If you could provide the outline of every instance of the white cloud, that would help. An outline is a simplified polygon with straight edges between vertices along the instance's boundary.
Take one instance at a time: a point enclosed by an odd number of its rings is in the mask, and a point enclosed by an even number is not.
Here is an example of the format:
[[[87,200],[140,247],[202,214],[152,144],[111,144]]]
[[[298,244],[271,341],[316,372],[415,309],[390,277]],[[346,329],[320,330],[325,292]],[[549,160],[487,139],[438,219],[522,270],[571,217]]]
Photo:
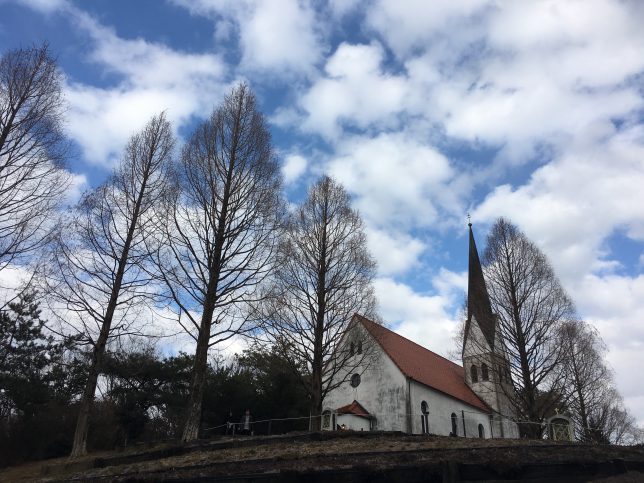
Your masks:
[[[366,45],[353,45],[342,43],[328,60],[325,67],[325,76],[317,80],[300,99],[299,105],[306,114],[302,129],[318,133],[330,138],[335,138],[340,134],[341,126],[345,124],[366,128],[374,124],[382,127],[395,126],[397,122],[396,116],[404,107],[406,85],[404,77],[390,75],[381,70],[381,64],[384,59],[384,51],[378,43]]]
[[[400,0],[393,2],[386,0],[378,0],[368,9],[367,18],[367,24],[385,38],[389,46],[402,57],[416,49],[425,49],[427,45],[431,45],[437,33],[446,30],[456,34],[451,37],[465,34],[461,31],[452,30],[480,12],[486,5],[492,3],[488,0],[470,0],[462,2],[458,2],[451,0],[436,0],[429,2],[422,0]]]
[[[0,308],[4,306],[15,298],[21,288],[32,279],[33,275],[32,267],[11,264],[3,267],[0,271]]]
[[[576,136],[595,125],[610,124],[613,119],[630,115],[642,107],[641,92],[637,89],[636,75],[644,69],[644,59],[639,53],[644,47],[644,32],[640,27],[644,17],[644,7],[602,0],[590,2],[516,2],[502,7],[492,2],[420,2],[409,0],[404,7],[399,3],[379,2],[367,13],[368,23],[404,61],[407,79],[407,105],[404,112],[419,114],[443,127],[448,136],[504,148],[498,160],[516,164],[531,161],[541,143],[563,148]]]
[[[459,297],[465,293],[467,289],[468,280],[468,276],[467,272],[454,272],[442,267],[437,274],[432,280],[432,284],[440,294],[444,296],[455,297],[455,301],[458,303],[464,302]]]
[[[355,11],[366,0],[329,0],[328,3],[331,11],[335,17],[340,18],[346,15]]]
[[[578,304],[584,318],[597,327],[609,348],[607,359],[614,372],[618,390],[624,397],[627,405],[639,419],[639,424],[644,426],[644,391],[640,383],[641,375],[636,369],[644,366],[644,327],[639,321],[644,320],[644,275],[633,276],[613,275],[600,276],[589,274],[570,290]]]
[[[606,0],[594,0],[590,2],[559,2],[551,0],[539,2],[516,2],[500,8],[490,20],[489,42],[497,48],[531,55],[538,60],[540,65],[548,68],[548,74],[556,78],[558,83],[586,85],[597,87],[614,85],[644,68],[644,60],[640,54],[644,40],[644,34],[641,29],[642,7],[632,3],[627,4]]]
[[[412,137],[404,133],[394,134],[381,134],[373,138],[357,136],[343,140],[337,147],[338,153],[328,164],[329,173],[337,178],[355,196],[354,204],[369,223],[377,227],[389,226],[391,230],[417,225],[426,226],[436,221],[438,209],[449,196],[444,191],[454,173],[445,157],[430,146],[422,144]]]
[[[174,50],[162,44],[151,43],[141,39],[126,40],[118,37],[112,29],[103,26],[83,11],[70,6],[67,12],[76,23],[94,42],[89,59],[105,69],[120,76],[119,82],[111,87],[100,88],[68,80],[66,96],[70,105],[68,128],[70,134],[83,148],[86,159],[94,163],[110,166],[115,162],[128,138],[145,124],[151,116],[163,110],[167,110],[168,117],[176,128],[194,117],[205,117],[221,96],[226,67],[218,56],[210,54],[190,54]]]
[[[269,2],[258,0],[174,0],[174,3],[188,9],[194,14],[212,18],[215,23],[216,36],[220,39],[228,39],[233,29],[237,31],[242,54],[240,68],[246,72],[270,72],[272,76],[313,75],[316,63],[321,59],[323,50],[322,34],[319,29],[322,24],[316,16],[315,11],[310,2],[302,0],[276,0]]]
[[[454,343],[454,336],[459,324],[459,317],[458,305],[464,282],[465,274],[458,274],[442,269],[439,274],[433,279],[432,284],[437,291],[434,295],[420,294],[407,285],[386,277],[378,278],[375,282],[375,290],[380,304],[379,309],[384,319],[395,331],[421,345],[445,357],[455,350]],[[456,301],[457,311],[453,310]]]
[[[66,8],[68,4],[67,0],[18,0],[18,4],[19,3],[27,7],[45,14],[49,14],[60,10]]]
[[[381,275],[399,275],[403,274],[418,264],[419,257],[427,247],[423,242],[404,233],[398,232],[389,233],[383,230],[368,228],[366,229],[369,252],[376,258],[378,265],[378,273]]]
[[[84,174],[80,174],[70,173],[70,185],[67,190],[65,194],[65,202],[70,205],[75,204],[79,200],[82,195],[84,191],[88,189],[88,182],[87,178]]]
[[[254,8],[250,18],[240,19],[241,37],[241,42],[244,52],[242,63],[245,70],[276,70],[283,69],[296,72],[303,71],[310,75],[314,66],[320,58],[321,51],[316,34],[316,21],[313,8],[306,3],[295,0],[277,0],[276,2],[254,1]]]
[[[607,258],[618,254],[606,253],[602,242],[618,228],[624,229],[627,235],[644,242],[644,193],[641,188],[644,183],[644,172],[641,161],[644,157],[644,127],[637,126],[618,133],[602,144],[593,144],[561,157],[535,171],[527,183],[515,189],[508,185],[501,186],[492,191],[474,213],[475,219],[490,221],[500,216],[506,216],[521,226],[530,238],[536,241],[550,257],[558,273],[568,285],[591,271],[606,268]]]
[[[380,304],[379,308],[381,316],[395,331],[421,345],[445,356],[452,347],[453,334],[456,327],[455,321],[448,315],[449,299],[439,295],[425,295],[415,292],[408,286],[388,278],[380,278],[375,281],[376,294]]]
[[[294,184],[306,171],[308,163],[305,157],[295,154],[287,155],[282,166],[282,174],[286,185]]]
[[[20,3],[39,12],[50,13],[57,12],[65,16],[73,26],[91,39],[88,60],[103,68],[105,73],[116,74],[119,80],[107,87],[98,87],[68,78],[65,85],[65,94],[69,107],[66,126],[69,136],[78,142],[87,161],[108,167],[112,167],[128,138],[145,124],[151,116],[167,109],[167,114],[176,129],[195,117],[205,117],[227,89],[224,79],[227,69],[220,57],[213,54],[195,54],[178,51],[160,43],[149,42],[143,39],[124,39],[118,36],[113,29],[105,26],[79,8],[65,1],[28,0]]]

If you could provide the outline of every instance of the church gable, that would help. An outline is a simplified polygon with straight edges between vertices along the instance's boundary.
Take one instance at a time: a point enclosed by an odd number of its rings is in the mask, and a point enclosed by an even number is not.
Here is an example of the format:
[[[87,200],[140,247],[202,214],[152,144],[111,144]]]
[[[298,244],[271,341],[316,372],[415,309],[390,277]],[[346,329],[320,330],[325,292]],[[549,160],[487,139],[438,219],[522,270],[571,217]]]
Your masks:
[[[356,317],[379,344],[385,353],[399,368],[403,375],[420,383],[483,411],[489,411],[488,407],[465,383],[464,368],[448,360],[400,335],[357,314]]]

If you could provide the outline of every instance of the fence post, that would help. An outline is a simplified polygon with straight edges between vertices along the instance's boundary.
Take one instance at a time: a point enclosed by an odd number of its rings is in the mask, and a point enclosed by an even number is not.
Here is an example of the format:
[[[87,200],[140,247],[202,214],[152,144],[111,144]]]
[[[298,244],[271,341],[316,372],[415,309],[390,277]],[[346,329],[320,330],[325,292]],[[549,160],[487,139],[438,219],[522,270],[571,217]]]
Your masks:
[[[268,424],[268,435],[272,434],[271,433],[271,426],[272,420],[269,419]]]

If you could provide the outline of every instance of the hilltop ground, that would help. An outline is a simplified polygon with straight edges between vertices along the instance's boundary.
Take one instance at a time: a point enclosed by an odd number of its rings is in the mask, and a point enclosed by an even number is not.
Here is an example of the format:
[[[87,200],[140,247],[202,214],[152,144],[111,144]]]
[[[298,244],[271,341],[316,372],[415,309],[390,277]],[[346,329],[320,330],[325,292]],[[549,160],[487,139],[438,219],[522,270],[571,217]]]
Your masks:
[[[214,481],[257,482],[299,481],[316,482],[397,481],[409,483],[416,481],[563,481],[644,482],[644,446],[627,447],[558,443],[549,441],[487,440],[381,433],[334,432],[330,433],[298,433],[279,436],[222,438],[185,445],[166,443],[154,446],[139,446],[118,452],[95,454],[73,462],[63,459],[53,460],[0,470],[0,481]]]

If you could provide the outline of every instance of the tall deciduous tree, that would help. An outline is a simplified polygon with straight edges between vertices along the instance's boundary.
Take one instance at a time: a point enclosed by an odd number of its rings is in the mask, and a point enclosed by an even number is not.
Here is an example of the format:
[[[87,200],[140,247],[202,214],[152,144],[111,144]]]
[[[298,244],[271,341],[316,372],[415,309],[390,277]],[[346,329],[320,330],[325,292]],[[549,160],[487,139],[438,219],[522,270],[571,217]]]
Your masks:
[[[258,286],[271,270],[282,208],[280,193],[281,182],[268,131],[263,116],[257,109],[255,97],[247,85],[240,84],[228,95],[207,121],[198,126],[183,150],[178,169],[175,196],[166,211],[164,249],[158,253],[159,274],[167,285],[170,298],[179,315],[179,322],[196,343],[195,360],[183,440],[190,441],[198,438],[202,412],[202,401],[207,368],[207,355],[210,347],[250,329],[244,306],[258,298]]]
[[[53,307],[61,320],[91,348],[91,356],[85,389],[82,396],[72,451],[72,458],[85,454],[90,413],[108,341],[132,330],[133,309],[137,304],[150,298],[150,277],[144,266],[152,249],[149,240],[156,223],[155,211],[167,194],[169,168],[174,144],[171,127],[163,113],[152,118],[142,131],[131,138],[125,150],[121,163],[108,181],[85,196],[69,220],[69,229],[62,233],[57,245],[47,283],[54,303]]]
[[[311,188],[305,201],[291,216],[279,250],[279,259],[274,276],[274,284],[265,306],[266,334],[290,356],[297,367],[306,367],[309,372],[304,381],[311,401],[311,414],[317,416],[321,415],[323,399],[329,391],[346,381],[341,375],[351,374],[347,366],[359,366],[369,354],[367,347],[361,348],[359,357],[341,345],[351,327],[352,316],[357,313],[372,316],[376,307],[372,283],[375,272],[375,264],[366,247],[366,237],[360,215],[350,207],[350,199],[344,188],[330,177],[324,176]],[[315,426],[319,428],[320,418],[314,418]]]
[[[503,219],[498,219],[488,236],[484,259],[486,280],[493,310],[498,317],[499,327],[506,346],[514,390],[510,395],[520,420],[532,422],[520,427],[524,436],[540,438],[542,429],[538,423],[542,422],[559,402],[563,391],[559,368],[563,355],[559,338],[559,325],[574,318],[574,305],[559,282],[544,254],[514,225]]]
[[[562,325],[560,335],[561,343],[565,354],[561,368],[566,382],[567,395],[566,406],[574,419],[578,438],[582,441],[601,443],[615,443],[636,442],[642,431],[636,427],[633,417],[623,407],[622,399],[615,387],[613,376],[604,359],[607,349],[597,330],[586,322],[579,320],[571,320]]]
[[[41,247],[47,241],[52,230],[52,220],[70,180],[67,172],[61,168],[66,146],[62,129],[62,118],[64,107],[61,85],[61,76],[47,46],[7,51],[0,59],[0,270],[12,262],[17,261]]]
[[[582,321],[572,320],[562,324],[560,335],[565,354],[562,363],[563,376],[567,381],[568,397],[567,406],[575,420],[579,439],[583,441],[596,441],[601,438],[600,428],[591,428],[591,423],[602,419],[600,415],[607,397],[613,397],[610,390],[612,376],[603,359],[603,355],[606,349],[597,331],[592,328]]]

